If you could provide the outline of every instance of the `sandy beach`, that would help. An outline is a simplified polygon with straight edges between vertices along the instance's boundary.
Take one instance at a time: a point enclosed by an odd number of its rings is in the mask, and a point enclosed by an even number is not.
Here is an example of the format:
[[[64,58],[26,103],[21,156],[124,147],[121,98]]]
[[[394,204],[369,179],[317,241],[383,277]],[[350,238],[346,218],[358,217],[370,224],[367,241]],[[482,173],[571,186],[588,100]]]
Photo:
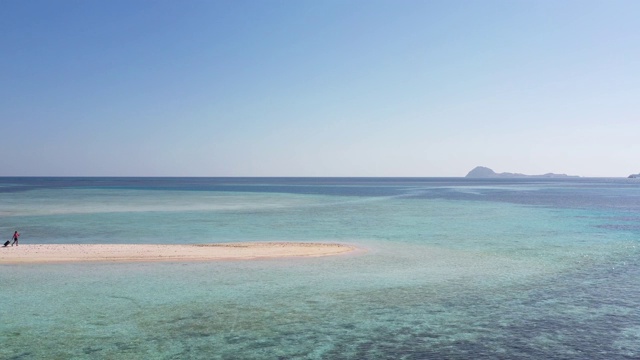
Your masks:
[[[124,262],[157,261],[196,261],[237,260],[267,258],[304,257],[311,257],[335,255],[354,251],[355,247],[346,245],[330,243],[260,242],[252,243],[185,244],[180,245],[140,244],[28,244],[11,247],[0,247],[0,264],[70,263],[75,262]]]

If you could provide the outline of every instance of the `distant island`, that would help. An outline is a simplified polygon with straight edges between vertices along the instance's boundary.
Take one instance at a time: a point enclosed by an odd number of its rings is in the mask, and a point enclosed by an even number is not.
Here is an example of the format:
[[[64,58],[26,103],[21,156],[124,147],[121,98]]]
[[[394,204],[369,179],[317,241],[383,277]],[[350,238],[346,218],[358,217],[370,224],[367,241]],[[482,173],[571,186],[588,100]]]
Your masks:
[[[632,174],[627,177],[629,178],[640,178],[640,173],[636,174]]]
[[[481,166],[477,166],[472,170],[464,177],[469,178],[574,178],[579,177],[570,175],[549,173],[541,175],[529,175],[517,173],[507,173],[509,172],[497,173],[489,168]]]

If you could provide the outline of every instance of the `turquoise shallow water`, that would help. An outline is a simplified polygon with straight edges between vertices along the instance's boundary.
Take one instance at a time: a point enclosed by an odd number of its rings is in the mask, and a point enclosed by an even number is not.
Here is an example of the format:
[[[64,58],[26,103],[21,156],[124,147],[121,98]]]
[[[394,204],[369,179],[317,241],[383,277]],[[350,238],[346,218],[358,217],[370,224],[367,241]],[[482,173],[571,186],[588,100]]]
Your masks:
[[[359,246],[363,251],[351,255],[322,258],[217,262],[35,265],[3,265],[0,280],[0,358],[15,359],[119,358],[192,359],[361,359],[487,358],[634,359],[640,356],[640,183],[623,180],[583,179],[567,181],[475,181],[452,179],[12,179],[0,180],[0,231],[9,238],[15,227],[23,233],[22,243],[192,243],[281,240],[342,242]]]

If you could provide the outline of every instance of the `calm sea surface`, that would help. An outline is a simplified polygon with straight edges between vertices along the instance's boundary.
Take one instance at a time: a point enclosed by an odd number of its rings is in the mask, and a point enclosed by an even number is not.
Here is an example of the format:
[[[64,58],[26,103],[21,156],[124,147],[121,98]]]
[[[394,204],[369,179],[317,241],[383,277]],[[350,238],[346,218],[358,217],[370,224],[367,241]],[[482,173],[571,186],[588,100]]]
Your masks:
[[[0,178],[0,235],[3,243],[16,229],[22,233],[21,244],[76,243],[197,243],[259,241],[330,241],[356,245],[365,251],[345,256],[247,261],[103,264],[0,265],[0,359],[640,359],[640,179],[518,179],[476,180],[453,178]]]

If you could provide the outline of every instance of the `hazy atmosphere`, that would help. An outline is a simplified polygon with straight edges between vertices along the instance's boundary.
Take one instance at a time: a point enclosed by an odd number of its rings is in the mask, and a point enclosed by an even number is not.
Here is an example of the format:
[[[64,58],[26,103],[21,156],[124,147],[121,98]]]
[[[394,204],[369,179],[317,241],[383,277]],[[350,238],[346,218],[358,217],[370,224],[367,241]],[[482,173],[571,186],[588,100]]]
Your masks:
[[[462,176],[479,164],[500,171],[538,174],[550,172],[599,177],[621,177],[640,172],[639,110],[640,86],[640,1],[117,1],[0,1],[0,135],[4,141],[0,155],[0,176]]]

